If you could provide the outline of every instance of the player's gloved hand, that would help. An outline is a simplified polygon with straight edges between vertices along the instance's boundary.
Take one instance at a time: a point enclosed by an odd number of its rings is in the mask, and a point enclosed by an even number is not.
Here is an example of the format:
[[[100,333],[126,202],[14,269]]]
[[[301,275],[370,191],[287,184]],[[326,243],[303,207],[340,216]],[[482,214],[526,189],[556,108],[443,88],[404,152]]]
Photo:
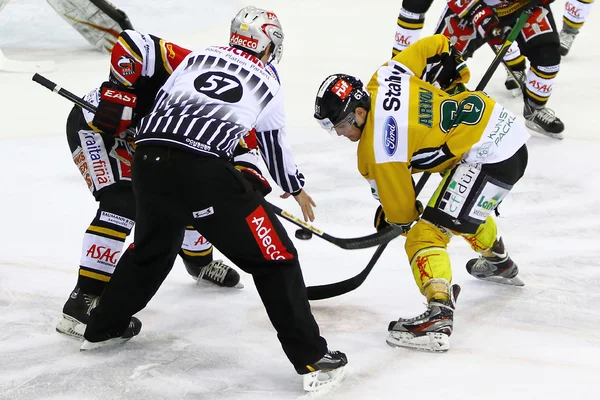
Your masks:
[[[260,192],[264,196],[268,195],[272,190],[272,188],[268,181],[263,177],[261,173],[252,168],[248,166],[238,164],[234,165],[236,169],[242,173],[244,177],[251,185],[253,189]]]
[[[381,230],[390,226],[386,219],[384,210],[383,209],[381,203],[376,210],[374,220],[374,225],[375,229],[379,232]]]
[[[442,53],[440,61],[436,66],[434,66],[430,72],[431,79],[431,83],[435,83],[437,82],[441,89],[445,90],[451,87],[454,83],[456,81],[462,78],[461,70],[466,69],[466,64],[460,53],[452,46],[450,53]]]
[[[502,29],[498,18],[494,10],[490,7],[480,2],[473,7],[469,14],[471,17],[472,22],[476,31],[483,39],[487,40],[490,44],[497,45],[501,44],[503,40]]]
[[[108,134],[117,135],[128,128],[131,124],[133,116],[133,110],[136,106],[136,102],[137,98],[132,89],[119,84],[108,81],[103,83],[100,89],[100,101],[95,115],[92,122],[95,127]]]
[[[407,233],[410,229],[412,225],[412,222],[407,224],[399,225],[401,224],[390,224],[386,219],[385,213],[383,209],[381,203],[377,209],[375,214],[374,221],[374,226],[378,232],[381,230],[393,225],[402,229],[404,233]],[[419,216],[423,213],[424,209],[423,204],[418,200],[416,200],[415,207],[417,211]]]

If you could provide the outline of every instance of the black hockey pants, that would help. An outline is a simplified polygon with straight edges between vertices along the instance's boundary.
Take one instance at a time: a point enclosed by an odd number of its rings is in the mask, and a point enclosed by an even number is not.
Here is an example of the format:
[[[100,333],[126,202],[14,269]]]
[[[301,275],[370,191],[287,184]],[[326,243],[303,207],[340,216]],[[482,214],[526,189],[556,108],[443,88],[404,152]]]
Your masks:
[[[296,250],[282,225],[263,198],[229,162],[213,157],[198,155],[186,150],[148,144],[137,147],[133,163],[133,185],[136,201],[136,225],[133,248],[128,249],[122,257],[96,308],[92,312],[85,334],[86,339],[98,341],[122,335],[128,325],[131,316],[143,309],[156,292],[171,269],[181,244],[186,225],[192,225],[228,258],[246,272],[251,273],[260,296],[284,350],[294,367],[301,368],[320,359],[327,350],[327,345],[311,312]]]

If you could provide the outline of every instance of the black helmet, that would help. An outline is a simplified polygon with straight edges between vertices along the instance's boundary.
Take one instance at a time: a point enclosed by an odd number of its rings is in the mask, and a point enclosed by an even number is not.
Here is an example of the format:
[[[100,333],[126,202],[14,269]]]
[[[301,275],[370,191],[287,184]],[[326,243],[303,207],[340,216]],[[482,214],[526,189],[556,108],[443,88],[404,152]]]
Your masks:
[[[370,97],[368,92],[364,91],[362,82],[358,79],[349,75],[341,74],[334,74],[327,77],[320,86],[316,97],[314,118],[318,120],[321,126],[325,129],[330,130],[358,107],[362,107],[368,111],[370,108]]]

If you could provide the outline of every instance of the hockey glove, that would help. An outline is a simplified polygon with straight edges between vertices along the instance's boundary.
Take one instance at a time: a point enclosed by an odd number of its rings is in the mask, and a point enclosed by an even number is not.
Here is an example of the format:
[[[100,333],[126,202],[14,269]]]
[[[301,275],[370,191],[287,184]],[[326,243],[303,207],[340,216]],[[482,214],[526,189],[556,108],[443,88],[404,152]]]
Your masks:
[[[468,82],[470,77],[470,73],[462,56],[454,47],[450,48],[450,53],[441,53],[439,63],[433,68],[430,73],[432,77],[431,83],[437,82],[442,90],[447,90],[451,87],[457,86],[454,83],[464,82]]]
[[[494,10],[489,6],[479,3],[469,12],[475,29],[482,39],[487,40],[490,44],[495,45],[501,44],[503,40],[502,29],[498,18]]]
[[[385,217],[385,213],[383,209],[381,204],[380,204],[377,209],[375,214],[374,221],[374,226],[377,231],[379,231],[390,226]]]
[[[381,203],[377,209],[375,214],[374,221],[374,226],[378,232],[383,229],[389,227],[391,224],[387,220],[383,209]],[[416,200],[415,207],[418,213],[419,217],[421,216],[424,210],[422,203],[418,200]],[[393,224],[396,226],[402,228],[404,233],[407,233],[410,229],[412,225],[412,221],[411,223],[401,225],[399,224]]]
[[[118,135],[125,130],[131,125],[133,116],[133,110],[136,106],[136,102],[137,98],[132,89],[124,86],[107,81],[102,84],[100,94],[100,101],[92,123],[96,127],[106,134]]]
[[[260,172],[256,171],[255,169],[245,165],[239,164],[234,165],[237,170],[241,172],[244,177],[251,185],[253,189],[260,192],[264,196],[268,195],[272,190],[272,188],[268,181],[262,176]]]

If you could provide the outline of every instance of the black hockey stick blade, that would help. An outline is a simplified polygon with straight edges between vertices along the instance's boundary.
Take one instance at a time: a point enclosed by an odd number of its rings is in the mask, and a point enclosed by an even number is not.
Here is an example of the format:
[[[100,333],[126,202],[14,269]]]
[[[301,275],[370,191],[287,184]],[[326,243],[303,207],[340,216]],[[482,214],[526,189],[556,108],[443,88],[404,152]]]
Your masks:
[[[277,206],[270,203],[268,203],[276,214],[290,222],[300,227],[309,231],[323,239],[341,248],[349,250],[356,249],[363,249],[376,246],[387,243],[402,234],[402,228],[391,226],[380,231],[366,236],[351,238],[340,238],[332,236],[315,227],[301,219],[283,210]]]
[[[342,295],[358,288],[365,280],[385,249],[389,243],[384,243],[386,244],[379,245],[366,267],[357,275],[351,278],[332,284],[312,286],[307,287],[308,300],[321,300]]]

